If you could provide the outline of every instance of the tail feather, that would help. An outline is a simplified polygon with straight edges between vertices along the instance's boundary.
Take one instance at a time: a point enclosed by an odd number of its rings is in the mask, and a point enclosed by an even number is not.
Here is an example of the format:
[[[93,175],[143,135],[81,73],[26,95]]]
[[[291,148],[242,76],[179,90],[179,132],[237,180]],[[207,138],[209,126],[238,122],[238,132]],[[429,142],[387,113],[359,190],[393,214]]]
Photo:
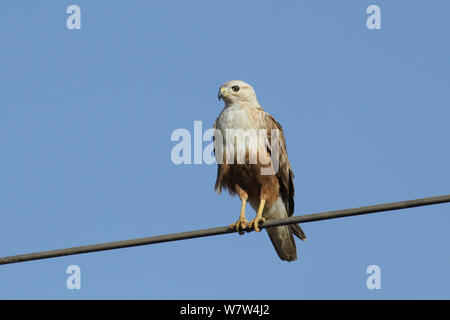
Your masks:
[[[295,235],[300,239],[304,241],[306,240],[306,236],[301,227],[297,224],[291,224],[289,226],[294,235]]]
[[[306,236],[300,226],[296,224],[297,225],[287,225],[265,228],[273,245],[280,259],[286,261],[293,261],[297,259],[297,251],[294,236],[295,235],[302,240],[306,240]],[[267,220],[284,218],[288,216],[287,210],[285,204],[280,197],[276,202],[265,208],[263,215]],[[255,203],[251,205],[255,207]]]
[[[278,226],[274,227],[266,228],[267,232],[272,243],[280,259],[286,261],[293,261],[297,259],[297,253],[295,241],[293,236],[293,232],[289,226]]]

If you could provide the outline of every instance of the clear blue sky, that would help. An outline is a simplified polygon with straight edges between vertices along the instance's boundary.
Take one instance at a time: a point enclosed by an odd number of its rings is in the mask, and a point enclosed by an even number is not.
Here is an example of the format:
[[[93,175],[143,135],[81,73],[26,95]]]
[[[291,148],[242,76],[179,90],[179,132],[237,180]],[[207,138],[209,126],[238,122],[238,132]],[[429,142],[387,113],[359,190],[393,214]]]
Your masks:
[[[0,256],[228,225],[237,219],[241,202],[225,193],[218,197],[213,189],[216,165],[173,165],[169,154],[175,143],[169,140],[173,130],[183,127],[192,131],[194,120],[203,121],[203,129],[210,128],[223,106],[217,99],[217,89],[228,80],[241,78],[254,86],[261,104],[284,126],[289,156],[296,178],[296,215],[388,202],[450,193],[450,78],[449,1],[209,1],[7,1],[1,2],[0,19]],[[113,298],[212,299],[407,298],[450,298],[449,204],[306,224],[302,225],[309,240],[297,243],[300,259],[293,263],[280,262],[265,232],[239,236],[235,234],[23,263],[0,267],[0,298]],[[381,30],[366,29],[366,8],[372,3],[381,6]],[[66,29],[66,8],[73,3],[81,7],[81,30]],[[81,269],[81,290],[66,289],[66,267],[77,264]],[[368,290],[366,269],[370,264],[381,267],[381,290]],[[249,206],[248,217],[255,215]]]

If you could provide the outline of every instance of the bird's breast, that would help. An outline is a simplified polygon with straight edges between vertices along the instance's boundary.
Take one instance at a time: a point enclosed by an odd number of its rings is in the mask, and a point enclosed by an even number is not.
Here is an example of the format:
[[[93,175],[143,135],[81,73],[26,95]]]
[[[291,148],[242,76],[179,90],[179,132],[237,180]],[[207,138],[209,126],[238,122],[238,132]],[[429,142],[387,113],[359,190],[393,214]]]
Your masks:
[[[217,122],[217,129],[220,130],[222,137],[224,152],[227,156],[227,163],[244,163],[256,164],[259,150],[265,151],[265,141],[266,135],[261,133],[258,127],[258,122],[252,109],[248,110],[245,108],[231,107],[227,107],[222,112]],[[242,159],[247,158],[247,160]]]
[[[219,118],[218,125],[218,129],[222,130],[231,129],[245,129],[243,130],[255,128],[253,119],[245,108],[233,107],[225,108]]]

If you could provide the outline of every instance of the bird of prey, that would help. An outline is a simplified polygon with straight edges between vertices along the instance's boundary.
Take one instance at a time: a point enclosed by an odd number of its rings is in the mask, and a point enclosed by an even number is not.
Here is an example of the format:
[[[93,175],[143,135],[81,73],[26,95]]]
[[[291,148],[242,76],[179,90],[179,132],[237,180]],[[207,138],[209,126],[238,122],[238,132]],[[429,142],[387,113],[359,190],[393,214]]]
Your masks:
[[[229,226],[242,234],[246,231],[260,231],[260,225],[267,220],[283,218],[292,216],[294,212],[294,189],[293,180],[294,176],[287,155],[285,140],[281,125],[268,113],[258,103],[254,89],[244,81],[232,80],[221,86],[217,97],[225,102],[225,106],[214,124],[215,133],[214,138],[215,155],[218,165],[218,169],[215,190],[220,194],[222,189],[228,190],[231,195],[238,195],[242,203],[240,215],[237,221]],[[300,226],[296,224],[265,228],[280,259],[287,261],[297,260],[297,252],[293,234],[304,241],[306,237]],[[255,218],[249,222],[246,219],[245,211],[247,200],[257,213]],[[238,151],[243,148],[244,156],[239,158]],[[240,137],[243,144],[237,146]],[[273,157],[274,153],[278,153],[278,157]],[[278,137],[272,134],[277,131]],[[273,169],[264,172],[264,169]],[[277,144],[271,143],[277,140]],[[248,132],[257,132],[252,134]]]

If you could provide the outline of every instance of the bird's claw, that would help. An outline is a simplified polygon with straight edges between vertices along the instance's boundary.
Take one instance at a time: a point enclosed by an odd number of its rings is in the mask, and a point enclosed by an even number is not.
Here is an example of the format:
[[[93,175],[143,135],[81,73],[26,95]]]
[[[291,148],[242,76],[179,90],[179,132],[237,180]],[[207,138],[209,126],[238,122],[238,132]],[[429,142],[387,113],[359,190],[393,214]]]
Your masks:
[[[248,221],[244,218],[239,218],[236,222],[230,225],[231,230],[232,229],[235,229],[240,235],[244,234],[246,229],[248,228]]]
[[[255,217],[253,220],[252,219],[248,225],[248,229],[250,229],[250,231],[255,230],[257,232],[261,232],[260,225],[265,222],[265,218],[261,217]]]

